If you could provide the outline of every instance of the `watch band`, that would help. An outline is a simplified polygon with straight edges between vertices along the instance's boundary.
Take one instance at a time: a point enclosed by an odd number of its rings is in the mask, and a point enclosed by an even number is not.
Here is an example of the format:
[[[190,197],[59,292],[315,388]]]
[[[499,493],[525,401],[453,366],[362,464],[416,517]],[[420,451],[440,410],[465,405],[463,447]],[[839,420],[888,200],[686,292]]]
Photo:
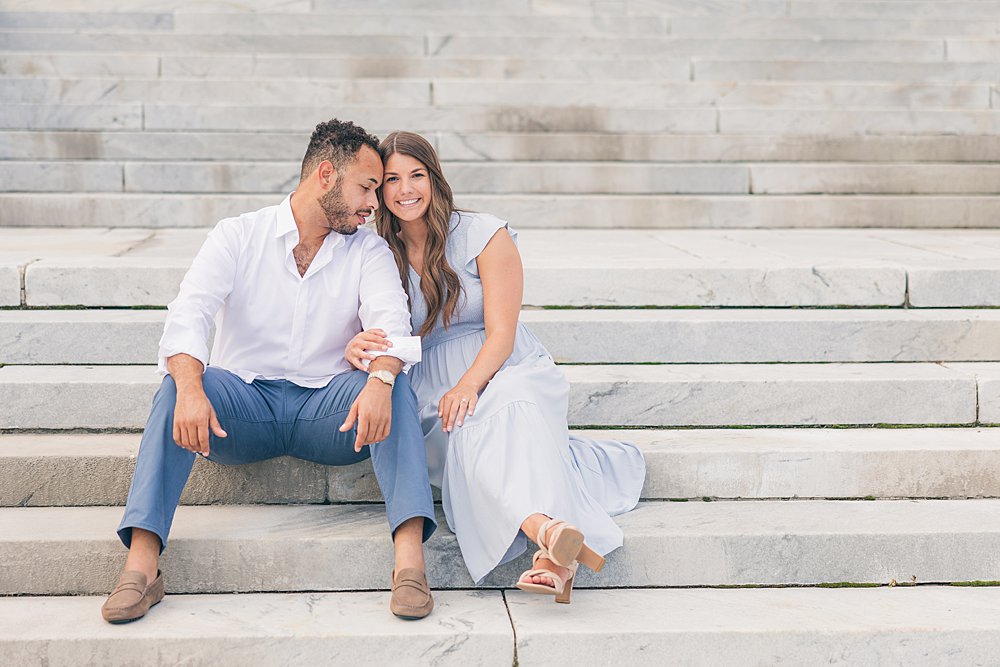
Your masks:
[[[394,385],[395,377],[390,371],[384,370],[369,371],[369,380],[374,378],[379,380],[385,384],[391,387]]]

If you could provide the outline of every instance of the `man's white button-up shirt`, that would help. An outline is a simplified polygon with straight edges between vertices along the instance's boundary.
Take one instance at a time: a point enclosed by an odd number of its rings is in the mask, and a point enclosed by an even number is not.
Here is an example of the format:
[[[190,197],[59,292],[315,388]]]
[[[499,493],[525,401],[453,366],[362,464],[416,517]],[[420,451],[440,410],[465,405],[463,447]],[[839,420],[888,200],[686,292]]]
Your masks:
[[[299,233],[292,214],[290,194],[281,204],[220,221],[210,233],[183,280],[177,298],[171,302],[159,348],[159,372],[166,373],[166,358],[184,352],[209,365],[208,339],[214,322],[216,329],[210,364],[233,372],[249,383],[256,379],[285,379],[304,387],[325,387],[333,376],[353,369],[343,356],[346,345],[361,329],[382,328],[393,338],[411,334],[410,313],[394,259],[386,243],[375,232],[363,228],[351,236],[330,232],[304,276],[300,276],[291,250],[299,243]],[[390,349],[409,368],[420,356]]]

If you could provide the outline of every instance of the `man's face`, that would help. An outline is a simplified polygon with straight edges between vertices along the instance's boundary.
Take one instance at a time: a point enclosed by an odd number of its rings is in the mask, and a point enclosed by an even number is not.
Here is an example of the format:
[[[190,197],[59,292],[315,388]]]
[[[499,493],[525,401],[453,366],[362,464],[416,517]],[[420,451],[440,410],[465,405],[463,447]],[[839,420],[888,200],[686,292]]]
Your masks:
[[[366,218],[371,216],[378,207],[376,189],[381,182],[383,170],[381,161],[377,153],[368,146],[362,146],[355,160],[346,167],[343,174],[328,192],[320,198],[319,202],[325,213],[330,229],[338,233],[346,235],[354,234],[360,225],[364,224]]]

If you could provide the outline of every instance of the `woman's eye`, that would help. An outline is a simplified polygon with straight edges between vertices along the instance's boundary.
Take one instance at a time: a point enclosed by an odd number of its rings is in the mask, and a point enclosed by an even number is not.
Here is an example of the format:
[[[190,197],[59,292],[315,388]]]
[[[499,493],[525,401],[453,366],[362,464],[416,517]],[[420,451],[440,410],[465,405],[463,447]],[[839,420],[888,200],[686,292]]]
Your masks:
[[[395,177],[390,177],[385,180],[386,183],[393,182],[397,180],[399,180]]]

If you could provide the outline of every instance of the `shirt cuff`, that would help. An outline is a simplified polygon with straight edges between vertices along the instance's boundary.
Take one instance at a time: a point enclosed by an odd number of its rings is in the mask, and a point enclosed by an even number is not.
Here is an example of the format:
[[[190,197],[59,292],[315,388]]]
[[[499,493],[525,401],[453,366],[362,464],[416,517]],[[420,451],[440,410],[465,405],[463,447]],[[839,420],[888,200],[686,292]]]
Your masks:
[[[209,355],[207,347],[202,343],[200,346],[197,341],[193,340],[172,343],[169,346],[161,344],[159,348],[158,357],[157,374],[162,377],[168,374],[167,363],[168,358],[178,354],[187,354],[199,360],[203,365],[203,374],[207,368],[209,361]]]
[[[393,345],[388,351],[372,350],[368,350],[367,352],[377,357],[382,356],[389,356],[397,358],[404,363],[402,372],[407,373],[413,364],[420,362],[422,357],[421,340],[421,336],[398,336],[387,338]],[[371,361],[365,358],[362,362],[366,369],[367,369]]]

